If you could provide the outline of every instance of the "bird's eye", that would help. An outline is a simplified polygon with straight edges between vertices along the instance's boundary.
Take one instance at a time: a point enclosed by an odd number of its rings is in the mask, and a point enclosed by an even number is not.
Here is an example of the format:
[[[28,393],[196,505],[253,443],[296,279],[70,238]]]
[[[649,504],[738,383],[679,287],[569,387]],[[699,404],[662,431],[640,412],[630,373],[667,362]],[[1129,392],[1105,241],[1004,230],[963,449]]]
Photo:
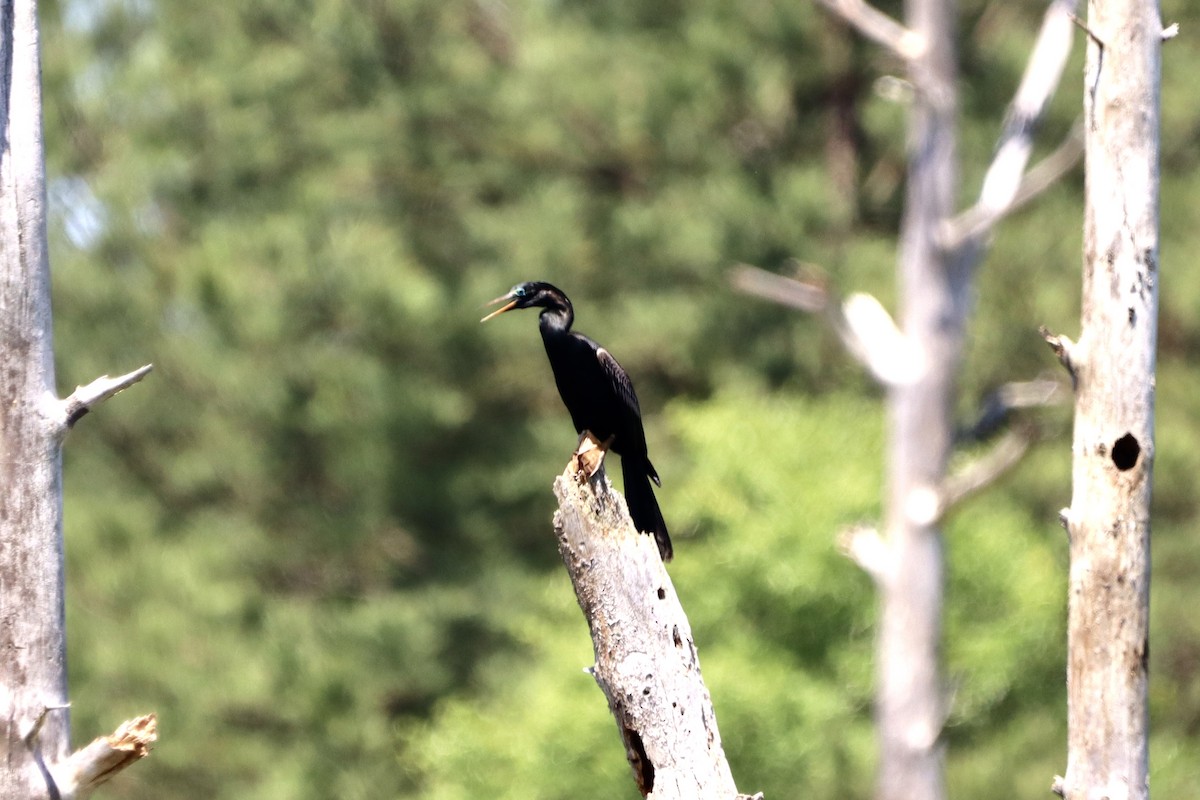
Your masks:
[[[513,295],[518,298],[523,298],[526,294],[526,289],[522,286],[517,286],[513,291]]]

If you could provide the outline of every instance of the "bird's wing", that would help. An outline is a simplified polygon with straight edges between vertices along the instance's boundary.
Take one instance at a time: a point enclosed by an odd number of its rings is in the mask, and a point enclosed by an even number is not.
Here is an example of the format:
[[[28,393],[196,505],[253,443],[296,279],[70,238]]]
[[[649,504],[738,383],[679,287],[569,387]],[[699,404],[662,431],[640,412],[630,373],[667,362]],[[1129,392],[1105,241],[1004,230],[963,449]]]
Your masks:
[[[640,417],[640,407],[631,381],[627,373],[610,353],[604,347],[597,347],[596,356],[605,374],[610,381],[616,394],[621,398],[625,405]]]

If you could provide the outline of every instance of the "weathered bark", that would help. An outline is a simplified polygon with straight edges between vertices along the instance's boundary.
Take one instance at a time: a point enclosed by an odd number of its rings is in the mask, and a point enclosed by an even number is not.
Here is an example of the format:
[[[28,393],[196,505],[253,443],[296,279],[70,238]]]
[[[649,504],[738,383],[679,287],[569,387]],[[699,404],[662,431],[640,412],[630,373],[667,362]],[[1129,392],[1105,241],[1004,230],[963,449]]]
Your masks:
[[[4,686],[0,701],[6,757],[0,772],[0,798],[50,797],[38,756],[47,764],[66,757],[69,745],[67,701],[61,510],[60,430],[51,418],[55,398],[45,217],[45,201],[37,27],[34,2],[8,0],[0,4],[0,131],[0,324],[0,518],[0,678]],[[34,742],[24,741],[39,719],[44,720]]]
[[[1066,775],[1055,787],[1070,800],[1139,799],[1149,797],[1147,688],[1150,557],[1150,505],[1154,451],[1154,401],[1158,282],[1158,230],[1160,50],[1163,32],[1157,3],[1138,0],[1090,0],[1088,18],[1089,41],[1085,80],[1086,178],[1081,336],[1077,345],[1058,337],[1052,342],[1075,378],[1076,396],[1071,507],[1063,513],[1070,540],[1068,640],[1068,759]]]
[[[944,795],[940,734],[945,716],[943,688],[939,678],[940,619],[943,594],[943,553],[939,526],[939,491],[945,476],[953,438],[955,383],[962,352],[965,323],[969,302],[970,266],[940,247],[936,238],[942,222],[953,215],[957,177],[955,56],[953,50],[954,10],[951,0],[908,0],[905,19],[910,30],[923,37],[926,47],[909,65],[915,92],[909,123],[909,169],[900,247],[899,277],[901,305],[900,329],[914,348],[922,367],[913,381],[888,387],[889,451],[884,535],[892,559],[880,582],[881,604],[877,651],[878,698],[877,717],[880,758],[877,791],[879,800],[936,800]]]
[[[560,505],[554,520],[561,555],[594,640],[595,664],[591,673],[608,699],[641,795],[659,800],[732,800],[739,795],[723,751],[710,696],[702,680],[697,652],[688,622],[652,537],[635,531],[623,500],[601,472],[591,483],[578,484],[569,469],[553,483]]]
[[[0,5],[0,443],[0,721],[4,727],[0,769],[0,798],[78,798],[113,772],[88,778],[89,754],[68,762],[69,732],[66,671],[61,482],[61,443],[71,425],[95,404],[140,378],[149,368],[116,380],[100,379],[62,402],[56,397],[51,334],[50,285],[46,245],[44,163],[41,120],[40,75],[36,5],[32,0],[1,0]],[[87,786],[71,783],[74,775],[88,776]],[[61,765],[72,767],[55,779]]]
[[[150,747],[157,739],[157,715],[151,714],[125,721],[113,734],[97,738],[51,768],[52,776],[61,798],[83,798],[127,766],[148,755]]]

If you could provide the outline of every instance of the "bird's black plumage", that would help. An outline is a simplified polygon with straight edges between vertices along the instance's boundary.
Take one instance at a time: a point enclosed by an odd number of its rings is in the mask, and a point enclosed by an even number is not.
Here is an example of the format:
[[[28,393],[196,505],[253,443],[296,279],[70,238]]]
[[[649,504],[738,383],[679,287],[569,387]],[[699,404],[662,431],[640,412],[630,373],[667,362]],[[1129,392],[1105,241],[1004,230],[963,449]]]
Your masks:
[[[509,293],[493,302],[506,304],[485,319],[516,309],[540,307],[539,327],[560,395],[571,416],[577,433],[588,431],[600,442],[611,440],[610,449],[621,456],[626,499],[633,522],[638,529],[654,536],[663,560],[670,560],[673,554],[671,541],[651,484],[662,485],[649,459],[639,404],[630,378],[613,356],[591,338],[571,330],[574,319],[572,303],[561,290],[545,282],[527,282],[514,287]]]

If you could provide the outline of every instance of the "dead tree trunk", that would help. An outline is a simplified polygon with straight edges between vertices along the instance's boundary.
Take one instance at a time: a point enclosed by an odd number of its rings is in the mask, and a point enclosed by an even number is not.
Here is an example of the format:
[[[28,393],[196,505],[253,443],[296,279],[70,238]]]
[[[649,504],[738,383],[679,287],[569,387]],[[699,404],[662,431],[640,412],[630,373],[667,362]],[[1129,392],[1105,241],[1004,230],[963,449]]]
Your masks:
[[[1071,506],[1062,513],[1070,539],[1068,642],[1068,759],[1065,779],[1056,779],[1055,790],[1071,800],[1143,800],[1149,796],[1147,691],[1150,558],[1150,507],[1154,451],[1154,401],[1158,282],[1158,219],[1161,20],[1157,3],[1138,0],[1090,0],[1087,24],[1089,39],[1085,80],[1086,176],[1081,336],[1075,345],[1063,337],[1047,337],[1075,379],[1076,395]]]
[[[641,795],[658,800],[733,800],[739,796],[723,750],[711,699],[701,677],[698,656],[690,627],[652,537],[635,531],[625,505],[601,471],[592,484],[578,484],[569,468],[553,485],[561,506],[554,519],[559,549],[593,638],[596,665],[590,671],[609,702]]]
[[[938,518],[938,492],[944,478],[952,444],[955,394],[969,300],[970,268],[941,247],[936,238],[942,222],[954,215],[957,176],[955,66],[953,48],[953,8],[951,0],[911,0],[906,4],[908,28],[925,39],[925,51],[909,63],[915,94],[909,122],[909,166],[900,251],[901,330],[922,363],[915,381],[891,385],[888,394],[890,455],[887,466],[885,534],[892,561],[882,582],[877,671],[879,684],[877,713],[880,756],[877,796],[881,800],[935,800],[944,796],[940,735],[945,713],[939,670],[940,625],[943,590],[943,553]]]
[[[1035,127],[1056,87],[1070,51],[1074,0],[1053,0],[1007,117],[996,154],[975,205],[955,216],[957,173],[957,102],[953,0],[906,0],[904,25],[860,0],[819,0],[904,61],[912,89],[909,123],[907,190],[898,264],[900,321],[897,327],[877,300],[860,294],[838,303],[825,290],[741,269],[734,279],[741,289],[811,311],[824,311],[853,354],[859,357],[888,391],[889,446],[884,534],[860,527],[843,539],[846,551],[875,578],[881,594],[877,656],[877,730],[880,752],[876,797],[880,800],[937,800],[944,796],[941,736],[947,705],[939,677],[940,626],[943,588],[943,559],[940,523],[949,508],[1015,462],[1028,442],[1004,439],[994,452],[955,476],[947,473],[953,442],[956,381],[962,356],[973,272],[986,250],[986,240],[997,221],[1059,178],[1077,157],[1070,143],[1026,173]]]
[[[66,672],[60,446],[70,426],[94,404],[143,376],[148,368],[121,379],[101,379],[64,400],[56,398],[51,333],[50,286],[46,244],[44,162],[42,140],[39,51],[35,3],[30,0],[0,2],[0,268],[0,538],[0,718],[3,724],[3,757],[0,761],[0,798],[76,797],[99,781],[93,758],[123,747],[108,740],[84,756],[69,758],[69,728]],[[153,729],[139,728],[142,754]]]
[[[67,706],[59,431],[49,416],[48,400],[54,401],[54,371],[51,335],[49,271],[46,250],[45,206],[37,29],[34,3],[9,1],[0,6],[0,63],[4,63],[0,116],[4,131],[0,159],[0,353],[4,369],[0,387],[0,517],[4,529],[0,541],[0,674],[5,684],[0,706],[5,728],[6,766],[0,770],[0,797],[48,797],[46,781],[24,740],[39,719],[44,720],[36,740],[41,757],[50,763],[66,757],[70,740]]]

